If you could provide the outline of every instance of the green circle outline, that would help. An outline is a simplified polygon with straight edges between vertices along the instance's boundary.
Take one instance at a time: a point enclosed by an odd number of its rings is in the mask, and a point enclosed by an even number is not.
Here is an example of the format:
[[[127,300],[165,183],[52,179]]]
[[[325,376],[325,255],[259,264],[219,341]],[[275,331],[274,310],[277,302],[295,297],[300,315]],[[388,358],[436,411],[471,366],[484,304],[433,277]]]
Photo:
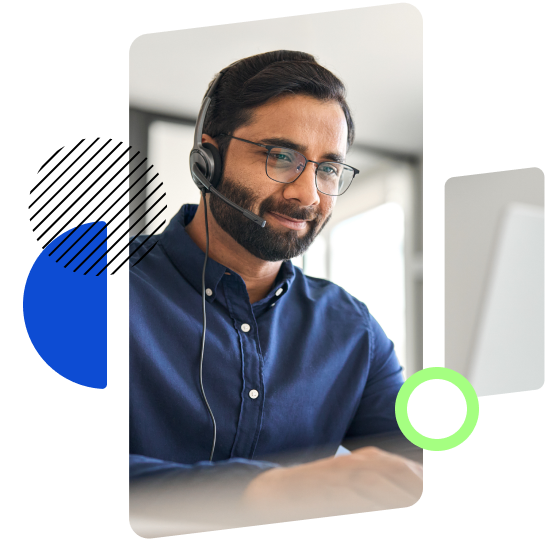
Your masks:
[[[474,389],[467,379],[454,370],[442,367],[429,367],[414,374],[403,384],[397,396],[395,404],[395,414],[399,428],[408,440],[420,448],[433,451],[442,451],[454,448],[466,440],[474,430],[479,416],[479,403],[477,395]],[[421,384],[434,379],[444,380],[453,384],[461,391],[465,399],[467,407],[466,417],[461,427],[451,436],[437,439],[424,436],[413,427],[409,419],[407,410],[409,398],[414,390]]]

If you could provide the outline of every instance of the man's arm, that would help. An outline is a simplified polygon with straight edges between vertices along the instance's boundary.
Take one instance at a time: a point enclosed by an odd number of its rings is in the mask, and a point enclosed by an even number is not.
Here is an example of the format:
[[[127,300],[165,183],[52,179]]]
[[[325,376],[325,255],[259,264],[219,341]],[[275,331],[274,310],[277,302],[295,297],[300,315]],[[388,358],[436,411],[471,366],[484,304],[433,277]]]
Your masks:
[[[406,439],[399,429],[395,416],[395,403],[399,390],[403,384],[402,370],[394,350],[394,346],[374,318],[370,315],[370,323],[373,336],[371,365],[368,378],[363,395],[342,443],[345,448],[352,451],[363,447],[374,446],[391,453],[397,454],[422,464],[423,458],[422,449],[414,445]]]
[[[400,430],[377,434],[359,438],[353,438],[343,441],[343,447],[351,451],[353,451],[370,446],[378,448],[389,453],[398,455],[415,462],[423,464],[423,450],[408,440]]]
[[[422,482],[423,472],[420,464],[374,447],[364,447],[351,454],[316,461],[294,467],[273,469],[258,476],[251,481],[244,493],[244,501],[247,507],[260,522],[285,521],[371,511],[410,506],[420,498],[423,486]]]
[[[249,522],[242,518],[245,508],[242,503],[243,493],[250,482],[257,476],[278,466],[276,464],[264,461],[255,461],[237,458],[212,463],[205,461],[190,465],[161,460],[136,454],[130,454],[130,515],[132,528],[141,536],[164,536],[246,524]]]

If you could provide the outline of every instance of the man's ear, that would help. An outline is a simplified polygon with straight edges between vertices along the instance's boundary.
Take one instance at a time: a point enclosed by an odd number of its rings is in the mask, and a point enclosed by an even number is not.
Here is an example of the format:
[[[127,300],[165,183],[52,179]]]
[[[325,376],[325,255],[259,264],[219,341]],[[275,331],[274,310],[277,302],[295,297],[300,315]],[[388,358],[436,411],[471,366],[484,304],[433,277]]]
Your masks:
[[[217,148],[219,148],[219,147],[215,139],[208,135],[207,134],[203,134],[201,139],[201,143],[209,143],[213,145]]]

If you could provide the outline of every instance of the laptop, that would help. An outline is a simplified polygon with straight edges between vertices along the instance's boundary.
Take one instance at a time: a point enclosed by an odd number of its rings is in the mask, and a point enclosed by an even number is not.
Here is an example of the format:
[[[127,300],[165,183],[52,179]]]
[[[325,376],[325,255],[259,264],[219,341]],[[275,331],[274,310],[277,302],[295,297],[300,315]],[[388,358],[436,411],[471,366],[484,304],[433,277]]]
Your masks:
[[[540,389],[544,382],[544,212],[542,207],[519,203],[512,203],[505,208],[498,227],[492,259],[488,264],[487,281],[481,301],[479,315],[470,353],[467,376],[479,396],[483,396]]]

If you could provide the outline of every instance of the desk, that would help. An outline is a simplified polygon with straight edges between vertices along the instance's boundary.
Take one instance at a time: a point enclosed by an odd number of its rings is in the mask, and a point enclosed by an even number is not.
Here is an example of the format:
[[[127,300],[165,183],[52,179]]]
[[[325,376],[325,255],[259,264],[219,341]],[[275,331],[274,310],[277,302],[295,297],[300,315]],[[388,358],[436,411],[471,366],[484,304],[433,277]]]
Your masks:
[[[170,536],[175,536],[189,534],[205,533],[223,530],[221,527],[213,527],[205,524],[159,520],[151,518],[143,518],[129,514],[129,524],[133,532],[141,538],[162,538]],[[225,529],[231,529],[231,527],[225,527]]]
[[[156,538],[186,534],[204,533],[252,526],[263,524],[253,522],[253,518],[239,505],[239,495],[229,486],[212,490],[204,485],[196,490],[193,488],[190,494],[180,485],[176,481],[158,484],[153,482],[129,485],[129,524],[134,533],[143,538]]]
[[[172,485],[160,487],[152,483],[142,483],[131,486],[130,499],[130,517],[131,525],[137,534],[144,537],[156,537],[209,531],[246,526],[331,516],[356,512],[364,510],[343,509],[344,503],[323,503],[303,517],[298,516],[295,510],[277,512],[273,509],[265,516],[254,516],[238,502],[239,495],[229,497],[229,487],[219,496],[204,489],[198,494],[184,494],[183,488]],[[405,438],[400,431],[350,440],[343,443],[346,448],[354,450],[368,446],[374,446],[388,452],[397,454],[422,464],[424,452]],[[275,459],[270,457],[266,459],[283,464],[296,464],[297,452],[291,452]]]

